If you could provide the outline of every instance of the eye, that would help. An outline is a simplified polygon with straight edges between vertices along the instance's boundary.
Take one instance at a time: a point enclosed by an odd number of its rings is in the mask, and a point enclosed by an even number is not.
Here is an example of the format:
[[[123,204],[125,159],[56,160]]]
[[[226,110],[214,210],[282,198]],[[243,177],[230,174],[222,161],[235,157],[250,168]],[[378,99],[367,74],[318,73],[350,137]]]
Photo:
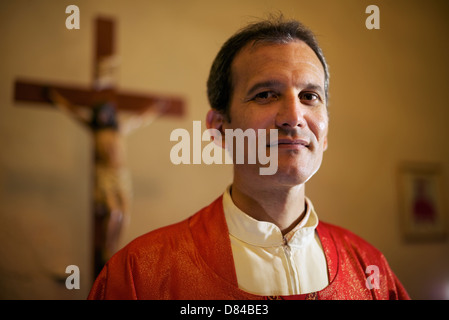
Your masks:
[[[319,95],[313,92],[301,92],[299,95],[300,101],[306,104],[313,105],[318,103],[321,102],[321,99]]]
[[[252,100],[260,104],[265,104],[269,103],[273,101],[277,101],[279,99],[279,95],[276,93],[272,91],[264,91],[255,95],[251,100]]]

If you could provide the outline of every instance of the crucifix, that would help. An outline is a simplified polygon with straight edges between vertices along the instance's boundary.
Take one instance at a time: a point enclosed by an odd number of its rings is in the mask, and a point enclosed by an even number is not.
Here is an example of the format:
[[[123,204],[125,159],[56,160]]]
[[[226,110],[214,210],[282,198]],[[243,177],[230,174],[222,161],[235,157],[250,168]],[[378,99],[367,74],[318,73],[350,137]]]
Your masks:
[[[117,250],[120,236],[130,216],[131,189],[129,176],[124,159],[123,137],[133,130],[149,123],[156,117],[162,115],[182,116],[185,108],[184,101],[178,97],[165,97],[147,93],[127,92],[116,88],[116,72],[118,64],[114,39],[115,27],[114,20],[107,18],[101,17],[96,19],[93,83],[90,87],[73,86],[20,79],[15,82],[14,97],[15,101],[32,102],[54,106],[65,112],[78,121],[92,133],[94,150],[94,166],[93,179],[94,183],[92,199],[93,222],[94,228],[93,244],[94,278],[100,272],[105,263]],[[124,114],[128,114],[128,118],[124,119],[118,117]]]

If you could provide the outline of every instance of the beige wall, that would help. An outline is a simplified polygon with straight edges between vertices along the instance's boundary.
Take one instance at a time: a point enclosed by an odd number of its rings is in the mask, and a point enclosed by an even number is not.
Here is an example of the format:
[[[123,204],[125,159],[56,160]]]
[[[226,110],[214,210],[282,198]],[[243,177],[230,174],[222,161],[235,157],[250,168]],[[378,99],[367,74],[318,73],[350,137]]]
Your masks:
[[[448,7],[445,1],[300,1],[205,1],[148,1],[142,0],[124,1],[19,1],[5,0],[0,3],[0,71],[0,136],[2,148],[0,157],[0,299],[85,299],[90,287],[90,219],[89,204],[91,141],[88,133],[64,115],[52,109],[12,102],[13,81],[19,77],[84,84],[91,82],[93,20],[98,14],[111,15],[118,19],[118,50],[122,59],[119,84],[123,88],[184,96],[188,104],[188,113],[183,119],[163,118],[127,137],[128,160],[133,179],[134,195],[132,221],[122,240],[123,245],[143,233],[187,217],[219,195],[232,179],[231,166],[173,165],[170,161],[170,132],[177,127],[191,129],[193,120],[203,120],[208,107],[205,91],[205,83],[211,62],[223,41],[248,21],[276,10],[302,21],[316,32],[329,62],[331,73],[331,104],[330,145],[319,173],[308,183],[307,194],[314,202],[320,218],[345,227],[362,236],[382,250],[413,298],[426,299],[449,299],[449,242],[423,243],[405,243],[400,234],[398,192],[394,179],[398,163],[405,160],[438,162],[443,165],[445,182],[444,199],[449,197],[449,148],[446,140],[449,136],[447,96],[449,65],[447,61],[449,23],[445,16]],[[65,267],[72,264],[79,265],[81,272],[81,289],[69,291],[64,287]],[[65,7],[70,4],[78,5],[81,12],[81,30],[66,30],[65,25]],[[365,29],[365,8],[370,4],[380,5],[381,30]]]

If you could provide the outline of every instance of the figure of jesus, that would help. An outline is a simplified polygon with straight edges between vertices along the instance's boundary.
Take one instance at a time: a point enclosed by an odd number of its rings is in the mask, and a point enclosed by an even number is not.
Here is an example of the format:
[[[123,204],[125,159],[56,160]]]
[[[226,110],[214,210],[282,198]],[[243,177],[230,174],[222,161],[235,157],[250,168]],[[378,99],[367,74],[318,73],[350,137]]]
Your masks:
[[[124,142],[124,137],[134,130],[142,126],[147,125],[153,121],[157,114],[157,108],[150,108],[140,114],[119,118],[116,108],[112,102],[105,102],[83,111],[77,106],[72,105],[67,99],[55,90],[49,89],[49,97],[54,104],[79,122],[92,133],[93,145],[93,156],[94,164],[93,181],[94,185],[92,198],[93,202],[94,228],[94,246],[95,274],[99,273],[104,265],[114,253],[118,250],[120,237],[130,220],[132,189],[130,175],[126,165],[126,158]]]

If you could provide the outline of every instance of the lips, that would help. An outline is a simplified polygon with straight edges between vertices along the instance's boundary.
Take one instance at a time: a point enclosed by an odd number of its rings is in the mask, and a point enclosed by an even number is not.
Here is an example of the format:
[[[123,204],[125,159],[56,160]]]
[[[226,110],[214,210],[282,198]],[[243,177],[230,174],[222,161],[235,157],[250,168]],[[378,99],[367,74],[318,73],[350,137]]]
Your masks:
[[[278,145],[276,146],[280,147],[292,147],[294,148],[305,147],[309,148],[310,144],[307,140],[303,139],[296,139],[282,138],[284,139],[279,139],[270,143],[268,146],[270,147]]]

